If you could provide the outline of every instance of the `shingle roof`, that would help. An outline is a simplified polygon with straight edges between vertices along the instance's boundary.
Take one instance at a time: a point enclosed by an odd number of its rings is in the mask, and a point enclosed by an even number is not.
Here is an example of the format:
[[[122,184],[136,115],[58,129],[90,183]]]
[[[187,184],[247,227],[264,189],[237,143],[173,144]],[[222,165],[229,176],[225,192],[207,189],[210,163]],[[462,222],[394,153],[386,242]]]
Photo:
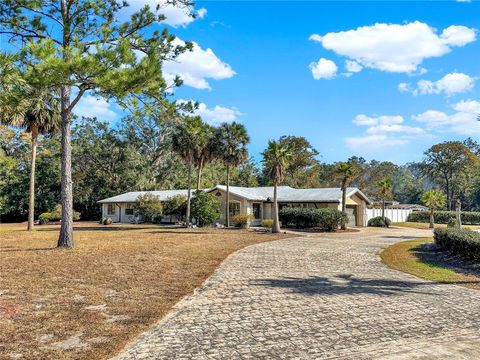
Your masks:
[[[184,189],[179,190],[172,190],[150,191],[144,191],[128,192],[123,194],[108,198],[98,201],[98,203],[109,203],[132,202],[136,202],[138,197],[139,196],[148,193],[152,194],[158,197],[162,202],[174,196],[179,195],[187,196],[188,190]]]

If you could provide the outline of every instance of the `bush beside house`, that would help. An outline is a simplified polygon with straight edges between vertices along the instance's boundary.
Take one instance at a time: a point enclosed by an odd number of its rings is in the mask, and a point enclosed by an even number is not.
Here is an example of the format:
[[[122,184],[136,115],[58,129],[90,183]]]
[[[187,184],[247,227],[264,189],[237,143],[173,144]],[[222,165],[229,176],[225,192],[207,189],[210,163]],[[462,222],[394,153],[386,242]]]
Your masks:
[[[407,219],[408,222],[412,222],[429,223],[430,219],[430,211],[415,211],[410,213]],[[461,216],[462,224],[473,225],[480,225],[480,212],[468,212],[464,211],[466,212],[461,212]],[[435,223],[444,224],[448,224],[451,219],[455,219],[456,215],[455,211],[436,211],[435,214]]]
[[[279,215],[280,221],[285,225],[300,228],[319,228],[326,231],[335,231],[340,227],[348,222],[348,218],[347,214],[336,209],[330,209],[326,208],[322,209],[296,208],[287,207],[280,210]]]
[[[134,212],[142,215],[144,221],[148,222],[157,223],[161,221],[162,216],[163,212],[163,208],[162,204],[160,200],[157,196],[147,193],[142,195],[138,196],[137,201],[134,206]]]
[[[202,227],[210,225],[220,218],[221,214],[221,206],[219,201],[214,195],[201,191],[197,191],[195,195],[191,201],[191,215],[193,219],[195,219],[197,226]]]
[[[382,216],[378,216],[370,219],[369,220],[367,225],[371,227],[388,227],[391,225],[391,221],[389,218],[385,217],[385,223]]]
[[[480,233],[466,229],[459,230],[448,228],[450,229],[440,229],[438,228],[434,230],[434,238],[435,242],[441,249],[449,252],[455,255],[458,255],[467,259],[477,261],[475,262],[480,262]]]
[[[232,220],[233,222],[236,227],[245,228],[247,228],[254,219],[253,215],[249,214],[238,214],[234,216],[233,215]]]

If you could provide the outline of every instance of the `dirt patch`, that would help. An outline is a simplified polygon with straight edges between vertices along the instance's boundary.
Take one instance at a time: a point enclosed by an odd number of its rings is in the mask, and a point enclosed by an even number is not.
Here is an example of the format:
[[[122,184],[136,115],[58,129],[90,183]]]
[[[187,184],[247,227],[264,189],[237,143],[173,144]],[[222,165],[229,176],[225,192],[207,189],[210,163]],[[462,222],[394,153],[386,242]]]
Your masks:
[[[245,230],[201,229],[186,229],[145,225],[130,225],[100,226],[95,223],[75,223],[75,248],[71,250],[55,250],[59,227],[55,225],[44,225],[31,232],[25,231],[26,225],[0,224],[0,358],[10,358],[17,353],[24,359],[107,359],[124,347],[126,343],[163,317],[177,302],[200,286],[225,258],[233,252],[249,245],[294,236],[290,234],[263,234]]]

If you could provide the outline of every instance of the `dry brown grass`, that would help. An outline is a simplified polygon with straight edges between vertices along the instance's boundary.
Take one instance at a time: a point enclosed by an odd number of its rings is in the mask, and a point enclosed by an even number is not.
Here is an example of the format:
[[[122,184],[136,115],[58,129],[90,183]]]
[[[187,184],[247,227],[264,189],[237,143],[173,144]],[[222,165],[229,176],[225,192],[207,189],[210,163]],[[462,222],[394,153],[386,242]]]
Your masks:
[[[42,226],[30,233],[24,230],[26,226],[2,224],[0,230],[0,359],[22,355],[27,359],[101,359],[110,356],[124,347],[127,342],[164,316],[175,303],[201,285],[205,280],[226,257],[235,251],[249,245],[289,236],[283,235],[262,234],[241,230],[172,229],[146,225],[121,225],[103,226],[92,223],[77,223],[75,231],[75,250],[59,250],[55,248],[59,226]]]

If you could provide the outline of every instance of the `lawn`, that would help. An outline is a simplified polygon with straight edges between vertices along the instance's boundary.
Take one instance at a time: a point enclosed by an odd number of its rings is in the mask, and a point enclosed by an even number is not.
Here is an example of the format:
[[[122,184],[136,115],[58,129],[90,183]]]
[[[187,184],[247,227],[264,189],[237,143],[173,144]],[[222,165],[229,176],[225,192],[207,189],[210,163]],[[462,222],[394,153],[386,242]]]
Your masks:
[[[407,227],[411,228],[424,229],[428,229],[430,224],[426,223],[408,222],[395,222],[397,223],[392,223],[392,226]],[[471,229],[474,230],[480,229],[480,225],[461,225],[465,228]],[[445,224],[435,224],[435,227],[444,228],[448,225]]]
[[[452,283],[471,288],[480,289],[480,266],[463,261],[442,252],[437,249],[431,238],[420,238],[418,239],[396,243],[383,250],[380,255],[383,262],[391,268],[429,280],[444,283]]]
[[[122,349],[127,342],[159,320],[182,298],[201,285],[226,257],[235,251],[252,244],[292,236],[256,233],[245,230],[195,229],[178,229],[146,225],[118,225],[104,226],[91,223],[77,223],[75,230],[75,250],[55,250],[59,226],[39,226],[35,232],[27,232],[24,225],[1,224],[0,230],[0,358],[45,359],[96,359],[107,358]]]

